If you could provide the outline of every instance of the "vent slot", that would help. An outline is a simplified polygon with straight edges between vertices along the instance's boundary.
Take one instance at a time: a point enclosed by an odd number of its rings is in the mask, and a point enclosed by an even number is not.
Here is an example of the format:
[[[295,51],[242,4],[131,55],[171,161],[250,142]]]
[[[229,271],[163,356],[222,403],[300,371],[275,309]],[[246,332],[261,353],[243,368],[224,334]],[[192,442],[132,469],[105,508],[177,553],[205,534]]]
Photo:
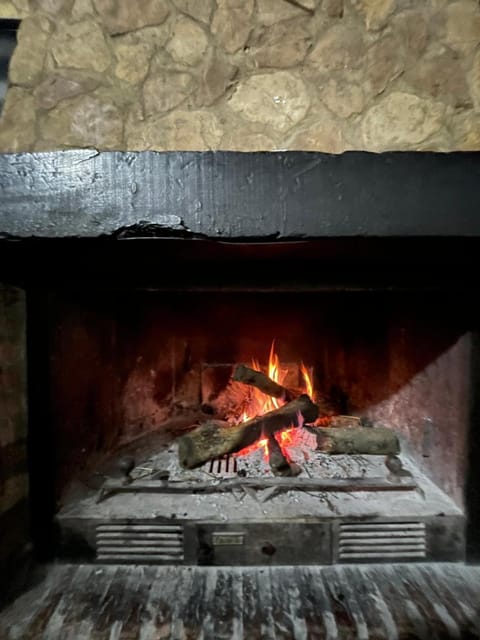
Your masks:
[[[158,564],[181,563],[184,558],[183,527],[175,525],[137,524],[117,523],[98,525],[96,529],[96,540],[97,560],[105,562],[134,563],[151,563]]]
[[[339,525],[338,561],[369,560],[377,560],[388,559],[389,561],[426,558],[426,528],[423,522],[390,522],[388,523],[343,523]]]

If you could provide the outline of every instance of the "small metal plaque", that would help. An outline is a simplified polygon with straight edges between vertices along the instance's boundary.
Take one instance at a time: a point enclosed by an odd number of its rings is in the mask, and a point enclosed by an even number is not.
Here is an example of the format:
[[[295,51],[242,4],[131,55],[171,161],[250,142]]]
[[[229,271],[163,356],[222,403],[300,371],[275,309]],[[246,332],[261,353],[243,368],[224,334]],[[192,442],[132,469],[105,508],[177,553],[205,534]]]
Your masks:
[[[236,545],[244,545],[244,533],[234,532],[213,532],[212,535],[212,544],[217,546]]]

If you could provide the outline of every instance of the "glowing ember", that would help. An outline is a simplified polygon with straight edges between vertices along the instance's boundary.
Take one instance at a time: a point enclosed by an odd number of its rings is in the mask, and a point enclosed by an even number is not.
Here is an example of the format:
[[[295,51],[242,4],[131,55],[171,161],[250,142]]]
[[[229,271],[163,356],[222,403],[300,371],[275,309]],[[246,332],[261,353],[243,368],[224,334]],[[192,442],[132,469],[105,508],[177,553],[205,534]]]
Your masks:
[[[317,418],[313,424],[314,426],[323,427],[328,427],[332,423],[333,417],[334,416],[322,416]]]
[[[293,445],[295,441],[296,427],[289,427],[279,433],[279,437],[278,438],[281,448],[291,446]]]
[[[247,407],[243,411],[238,422],[243,422],[278,408],[285,404],[284,400],[267,396],[255,387],[251,389]],[[283,386],[289,372],[288,368],[282,366],[275,350],[275,340],[273,340],[270,350],[268,364],[266,373],[271,380]],[[286,448],[294,446],[298,427],[291,425],[276,433],[275,437],[284,455],[288,458]],[[312,378],[307,368],[302,361],[300,368],[302,383],[299,393],[307,393],[310,398],[314,398],[314,392]],[[262,438],[239,452],[235,455],[240,456],[247,455],[259,449],[263,449],[264,458],[269,459],[268,438]],[[253,358],[251,367],[257,371],[262,371],[262,368],[257,360]],[[299,420],[299,427],[303,422]]]
[[[258,450],[263,449],[263,456],[265,461],[268,461],[269,455],[268,438],[261,438],[251,445],[232,455],[236,457],[245,456],[250,454]]]

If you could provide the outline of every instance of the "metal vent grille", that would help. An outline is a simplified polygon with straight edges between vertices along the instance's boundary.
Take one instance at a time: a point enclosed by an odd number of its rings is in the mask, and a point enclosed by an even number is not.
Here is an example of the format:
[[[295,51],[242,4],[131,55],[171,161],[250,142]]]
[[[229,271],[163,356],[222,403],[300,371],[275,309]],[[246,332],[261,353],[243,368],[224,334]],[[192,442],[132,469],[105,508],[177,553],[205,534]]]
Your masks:
[[[339,542],[338,559],[342,561],[386,559],[393,561],[397,560],[426,558],[426,531],[425,524],[421,522],[390,522],[388,523],[341,523],[339,530]]]
[[[237,475],[237,461],[235,457],[227,455],[223,457],[211,460],[207,465],[209,473],[215,474],[224,477]]]
[[[183,527],[175,525],[118,523],[99,524],[96,529],[96,538],[97,560],[107,562],[130,563],[152,563],[159,564],[180,563],[184,560]]]

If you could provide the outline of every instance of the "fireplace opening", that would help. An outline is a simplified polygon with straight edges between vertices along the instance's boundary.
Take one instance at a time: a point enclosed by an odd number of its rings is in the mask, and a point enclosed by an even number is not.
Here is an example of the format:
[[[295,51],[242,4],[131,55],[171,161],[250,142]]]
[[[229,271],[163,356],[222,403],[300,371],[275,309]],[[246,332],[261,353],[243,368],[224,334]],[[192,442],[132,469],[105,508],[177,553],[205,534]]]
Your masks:
[[[343,154],[115,153],[84,150],[53,153],[13,154],[3,158],[3,196],[0,217],[0,401],[0,491],[4,510],[0,564],[6,557],[5,581],[10,583],[33,546],[37,560],[55,560],[28,573],[30,585],[46,569],[47,579],[26,589],[4,618],[8,628],[87,634],[101,628],[117,635],[143,620],[147,636],[160,628],[174,634],[202,627],[210,638],[221,624],[220,635],[256,633],[268,616],[267,635],[341,634],[383,629],[387,633],[460,636],[463,629],[477,630],[478,569],[462,563],[478,561],[480,550],[479,325],[478,304],[478,171],[475,154]]]
[[[31,380],[35,381],[31,402],[37,423],[30,435],[33,515],[38,545],[61,557],[95,558],[103,562],[213,564],[320,564],[340,562],[463,560],[465,552],[467,445],[470,415],[472,345],[468,295],[433,288],[362,286],[312,286],[301,259],[293,287],[290,282],[232,279],[238,264],[219,273],[216,284],[207,278],[184,277],[183,284],[166,285],[165,273],[155,285],[115,288],[104,283],[58,283],[30,297]],[[205,459],[186,459],[182,453],[198,429],[215,428],[214,436],[294,403],[307,397],[307,414],[296,410],[266,435],[264,420],[251,444],[207,452]],[[242,379],[258,371],[292,395],[275,397]],[[354,435],[360,431],[367,437],[358,444]],[[319,413],[308,414],[310,399]],[[328,430],[343,439],[330,441]]]

